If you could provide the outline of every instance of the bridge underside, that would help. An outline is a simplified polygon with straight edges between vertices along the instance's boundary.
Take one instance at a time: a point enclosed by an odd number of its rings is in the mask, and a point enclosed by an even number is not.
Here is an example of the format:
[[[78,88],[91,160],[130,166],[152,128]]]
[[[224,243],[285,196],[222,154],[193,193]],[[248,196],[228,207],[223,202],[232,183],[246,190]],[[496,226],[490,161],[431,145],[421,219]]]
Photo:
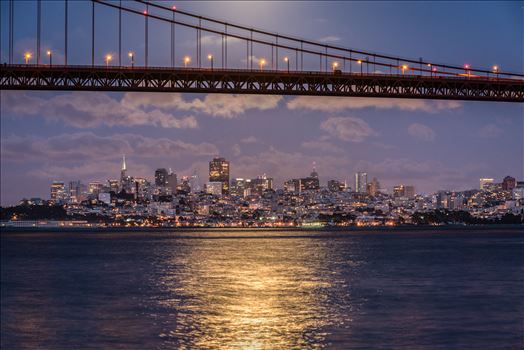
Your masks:
[[[61,66],[2,65],[0,71],[0,89],[5,90],[113,91],[161,92],[259,94],[376,97],[490,101],[524,102],[524,80],[515,80],[491,78],[451,78],[403,75],[393,75],[304,72],[204,69],[123,67]]]

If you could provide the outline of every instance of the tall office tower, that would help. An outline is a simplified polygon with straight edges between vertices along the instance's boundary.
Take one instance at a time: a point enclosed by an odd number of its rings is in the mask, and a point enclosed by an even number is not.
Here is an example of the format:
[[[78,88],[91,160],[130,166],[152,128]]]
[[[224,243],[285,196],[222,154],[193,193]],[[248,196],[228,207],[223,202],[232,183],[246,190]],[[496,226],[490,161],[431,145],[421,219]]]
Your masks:
[[[164,168],[160,168],[155,171],[155,185],[158,186],[165,187],[167,184],[168,171]]]
[[[191,192],[194,193],[200,192],[201,190],[198,174],[197,173],[195,169],[192,176],[191,176],[189,180],[190,188]]]
[[[359,172],[355,173],[355,192],[361,193],[365,193],[367,188],[367,173],[363,172]]]
[[[166,178],[166,187],[169,187],[171,190],[172,195],[176,194],[177,190],[177,175],[171,171],[171,168]]]
[[[229,194],[229,184],[230,166],[229,162],[224,159],[226,158],[215,158],[209,162],[209,182],[222,182],[222,194]]]
[[[480,190],[484,190],[488,189],[489,186],[493,184],[494,180],[493,178],[480,178],[479,182],[480,184]]]
[[[367,185],[367,190],[368,194],[372,196],[376,196],[379,192],[380,188],[380,184],[377,178],[373,177],[372,181]]]
[[[98,193],[102,192],[104,186],[102,183],[98,182],[94,181],[96,182],[90,182],[88,186],[88,191],[89,193],[94,195],[98,195]]]
[[[121,171],[120,180],[121,186],[122,188],[125,181],[126,181],[127,173],[127,168],[126,164],[125,155],[123,155],[121,167]]]
[[[343,182],[336,180],[329,180],[328,183],[328,189],[333,192],[337,192],[344,191],[345,189],[345,185]]]
[[[65,195],[65,187],[64,182],[54,181],[51,186],[50,189],[50,199],[56,203],[64,199]]]
[[[502,189],[506,191],[510,191],[514,189],[516,186],[516,179],[510,176],[506,176],[503,180],[502,185]]]

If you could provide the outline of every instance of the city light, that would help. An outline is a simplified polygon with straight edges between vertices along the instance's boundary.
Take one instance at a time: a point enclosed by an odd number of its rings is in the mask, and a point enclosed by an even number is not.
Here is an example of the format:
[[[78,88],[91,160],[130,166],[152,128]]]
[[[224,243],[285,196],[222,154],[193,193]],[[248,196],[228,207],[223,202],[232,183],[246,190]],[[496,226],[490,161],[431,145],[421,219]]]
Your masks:
[[[259,63],[260,65],[260,70],[263,70],[264,65],[266,64],[266,60],[265,59],[261,59]]]
[[[28,64],[30,59],[32,58],[32,54],[30,52],[26,52],[24,55],[25,62],[26,66]]]
[[[403,75],[405,71],[409,69],[408,65],[402,65],[401,67],[402,73]]]
[[[52,63],[52,54],[51,50],[47,50],[47,52],[46,53],[49,58],[49,64],[51,67]]]
[[[287,65],[287,70],[289,74],[290,68],[290,62],[288,57],[286,57],[288,56],[284,57],[284,61],[285,61]]]
[[[128,54],[129,59],[130,57],[131,63],[131,67],[134,67],[134,53],[130,51]]]
[[[333,62],[332,65],[333,72],[334,71],[338,68],[338,62]]]
[[[213,70],[213,66],[214,58],[212,54],[209,54],[207,57],[210,62],[211,68],[211,70]]]
[[[106,68],[107,67],[108,67],[110,63],[110,62],[112,59],[113,58],[112,55],[108,54],[105,57]]]
[[[184,66],[186,69],[188,65],[191,61],[191,58],[189,56],[185,56],[183,60],[184,64]]]
[[[493,68],[493,72],[498,72],[499,68],[497,65],[494,65]]]

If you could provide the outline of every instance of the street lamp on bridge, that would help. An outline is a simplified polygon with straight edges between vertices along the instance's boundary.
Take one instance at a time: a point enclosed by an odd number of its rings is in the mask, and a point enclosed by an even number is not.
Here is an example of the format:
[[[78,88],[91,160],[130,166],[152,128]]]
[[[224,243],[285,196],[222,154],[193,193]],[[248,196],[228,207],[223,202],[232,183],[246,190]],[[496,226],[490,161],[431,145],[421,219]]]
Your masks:
[[[213,70],[214,66],[213,68],[214,58],[212,54],[209,54],[208,57],[209,62],[210,60],[211,70]]]
[[[409,69],[408,65],[402,65],[401,67],[402,73],[404,76],[405,71]]]
[[[26,52],[24,55],[25,62],[26,66],[28,64],[30,59],[32,58],[32,54],[30,52]]]
[[[491,68],[493,68],[493,72],[497,75],[496,76],[498,80],[499,68],[497,65],[495,65]]]
[[[52,52],[51,50],[47,50],[47,53],[46,51],[48,58],[49,56],[49,66],[53,65],[52,64]]]
[[[183,61],[184,63],[184,67],[187,68],[187,65],[191,62],[191,58],[189,56],[185,56]]]
[[[286,56],[285,58],[284,56],[284,60],[287,64],[287,71],[289,74],[290,70],[290,66],[289,57]]]
[[[261,59],[259,63],[260,65],[260,70],[263,70],[264,65],[266,64],[266,60],[265,59]]]
[[[110,62],[112,59],[113,58],[112,55],[109,54],[105,56],[105,59],[106,67],[109,67]]]
[[[337,72],[336,71],[338,67],[338,61],[337,63],[336,61],[332,63],[332,68],[333,72]]]
[[[131,61],[131,66],[133,69],[134,65],[134,53],[130,51],[128,54],[129,57]]]

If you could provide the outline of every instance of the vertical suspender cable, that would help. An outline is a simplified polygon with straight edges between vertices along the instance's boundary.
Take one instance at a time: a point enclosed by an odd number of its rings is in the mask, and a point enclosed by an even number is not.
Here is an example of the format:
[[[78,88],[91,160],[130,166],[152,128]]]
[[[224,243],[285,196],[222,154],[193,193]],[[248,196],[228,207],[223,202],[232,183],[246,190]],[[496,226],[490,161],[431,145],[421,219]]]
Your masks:
[[[278,70],[279,57],[278,50],[279,47],[278,42],[278,35],[276,35],[276,70]]]
[[[145,65],[147,68],[148,64],[148,13],[148,4],[146,4],[145,19]]]
[[[65,17],[64,26],[65,26],[64,31],[64,64],[66,65],[68,64],[67,60],[68,56],[68,0],[65,0],[65,6],[64,11],[65,14],[64,19]]]
[[[37,65],[41,64],[40,63],[40,53],[41,33],[41,0],[37,0],[37,55],[36,53]]]
[[[122,1],[120,0],[119,3],[119,62],[118,60],[120,68],[122,65],[122,47],[121,43],[122,37]]]
[[[92,42],[92,58],[91,63],[93,67],[94,65],[94,59],[95,41],[95,3],[96,2],[92,1]]]
[[[250,67],[252,70],[253,66],[253,61],[254,57],[253,52],[253,40],[252,42],[253,36],[253,31],[251,28],[250,35],[250,40],[251,38],[250,45]]]
[[[9,54],[8,61],[9,59],[9,64],[12,64],[13,58],[13,39],[14,33],[13,35],[14,23],[13,25],[14,17],[14,5],[13,0],[10,0],[9,3]]]
[[[227,61],[228,57],[227,46],[227,22],[225,25],[225,67],[227,70]]]
[[[171,23],[171,66],[174,67],[175,65],[175,23],[174,25],[175,17],[175,10],[172,11],[173,23]]]
[[[303,41],[301,41],[301,70],[302,72],[304,68],[303,65]]]

